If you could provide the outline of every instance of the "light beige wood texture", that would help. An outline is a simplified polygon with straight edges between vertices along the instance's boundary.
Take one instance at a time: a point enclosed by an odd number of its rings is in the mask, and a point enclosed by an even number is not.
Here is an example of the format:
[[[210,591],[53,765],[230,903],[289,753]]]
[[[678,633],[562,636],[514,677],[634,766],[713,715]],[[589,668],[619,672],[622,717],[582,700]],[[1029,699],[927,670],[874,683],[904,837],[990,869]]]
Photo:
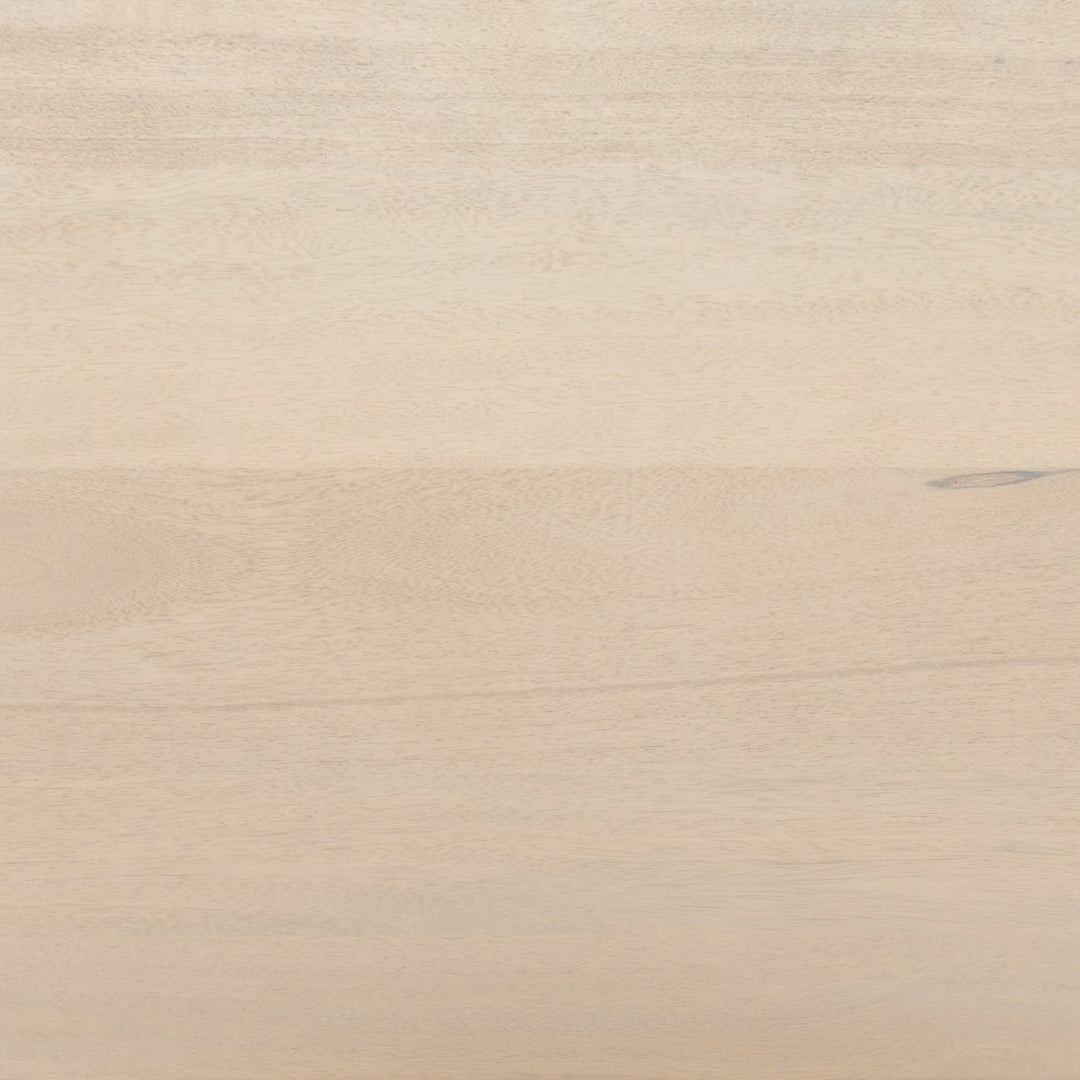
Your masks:
[[[1080,463],[1076,452],[1080,401],[1080,20],[1072,0],[499,0],[0,0],[0,1080],[1076,1080],[1080,1055]],[[933,485],[955,474],[1019,468],[1047,474],[1015,483]]]
[[[3,580],[3,898],[2,1075],[14,1078],[431,1078],[890,1077],[950,1080],[1073,1077],[1080,1046],[1080,868],[1077,857],[1080,474],[1064,474],[1014,486],[943,490],[907,470],[640,470],[6,473],[0,486]]]
[[[628,465],[996,467],[1076,464],[1080,303],[1080,26],[1072,0],[241,0],[0,0],[0,236],[7,278],[0,332],[0,453],[9,466],[201,466],[392,465]]]

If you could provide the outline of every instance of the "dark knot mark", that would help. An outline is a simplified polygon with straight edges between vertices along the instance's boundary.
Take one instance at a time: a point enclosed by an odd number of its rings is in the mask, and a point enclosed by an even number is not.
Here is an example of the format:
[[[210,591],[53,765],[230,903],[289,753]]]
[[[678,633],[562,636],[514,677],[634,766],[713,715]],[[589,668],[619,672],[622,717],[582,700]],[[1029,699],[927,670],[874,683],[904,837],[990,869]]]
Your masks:
[[[1056,471],[1072,471],[1070,470],[1038,471],[1012,470],[958,475],[928,482],[929,486],[945,489],[997,487],[1023,483],[1049,475]]]

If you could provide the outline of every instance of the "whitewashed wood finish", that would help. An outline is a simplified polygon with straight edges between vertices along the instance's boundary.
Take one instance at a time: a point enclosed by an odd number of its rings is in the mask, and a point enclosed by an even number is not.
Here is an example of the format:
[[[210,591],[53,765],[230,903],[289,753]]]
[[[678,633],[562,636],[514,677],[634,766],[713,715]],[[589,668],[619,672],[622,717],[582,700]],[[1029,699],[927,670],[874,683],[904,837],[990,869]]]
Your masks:
[[[4,579],[2,853],[4,1075],[14,1077],[454,1077],[1069,1077],[1079,1048],[1077,818],[1080,475],[1066,473],[1012,486],[940,490],[909,470],[625,470],[6,473],[0,494]]]
[[[1,0],[0,10],[0,238],[6,270],[0,331],[0,452],[9,466],[387,466],[718,465],[992,468],[1075,464],[1080,245],[1080,33],[1072,0],[752,0],[748,1],[568,0],[259,0]]]
[[[511,0],[319,0],[0,0],[0,1075],[9,1080],[1074,1080],[1080,1053],[1080,743],[1079,460],[1080,27],[1074,3],[892,0]],[[1028,483],[939,482],[962,473],[1043,470]]]

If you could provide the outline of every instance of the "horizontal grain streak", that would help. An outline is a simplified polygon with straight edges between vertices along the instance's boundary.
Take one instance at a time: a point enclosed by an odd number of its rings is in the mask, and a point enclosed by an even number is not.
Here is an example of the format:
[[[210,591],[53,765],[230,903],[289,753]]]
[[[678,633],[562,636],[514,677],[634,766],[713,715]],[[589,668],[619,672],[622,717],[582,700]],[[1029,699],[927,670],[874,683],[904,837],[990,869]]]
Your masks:
[[[574,696],[642,691],[675,690],[739,685],[799,683],[809,681],[895,675],[923,672],[1051,666],[1058,667],[1080,665],[1080,655],[1008,659],[999,658],[943,661],[924,661],[902,664],[736,675],[705,679],[679,679],[515,688],[485,691],[439,691],[422,693],[251,701],[232,704],[79,703],[73,702],[52,704],[2,703],[0,709],[46,711],[69,709],[81,711],[136,712],[158,710],[172,712],[236,711],[391,704],[395,703],[527,698],[564,695]]]

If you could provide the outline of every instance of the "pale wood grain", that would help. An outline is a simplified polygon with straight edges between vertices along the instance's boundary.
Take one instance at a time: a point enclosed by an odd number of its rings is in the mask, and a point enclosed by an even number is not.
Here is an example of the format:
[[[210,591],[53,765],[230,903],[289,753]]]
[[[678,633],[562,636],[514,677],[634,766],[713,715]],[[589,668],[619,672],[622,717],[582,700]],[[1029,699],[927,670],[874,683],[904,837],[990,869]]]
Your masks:
[[[0,1080],[1073,1080],[1080,1055],[1078,708],[1080,685],[1076,325],[1080,316],[1080,22],[1067,0],[511,0],[0,0]]]
[[[0,451],[7,466],[352,466],[668,464],[994,468],[1075,464],[1076,375],[1080,28],[1066,0],[931,3],[927,0],[516,2],[355,3],[92,0],[71,4],[5,1],[0,6],[0,236],[7,275],[0,332]]]
[[[1077,818],[1080,474],[1063,473],[1009,486],[934,488],[939,475],[896,470],[382,470],[320,471],[14,472],[0,482],[5,577],[0,638],[3,737],[3,1075],[22,1078],[643,1078],[892,1076],[909,1080],[1072,1076],[1079,1045]]]

